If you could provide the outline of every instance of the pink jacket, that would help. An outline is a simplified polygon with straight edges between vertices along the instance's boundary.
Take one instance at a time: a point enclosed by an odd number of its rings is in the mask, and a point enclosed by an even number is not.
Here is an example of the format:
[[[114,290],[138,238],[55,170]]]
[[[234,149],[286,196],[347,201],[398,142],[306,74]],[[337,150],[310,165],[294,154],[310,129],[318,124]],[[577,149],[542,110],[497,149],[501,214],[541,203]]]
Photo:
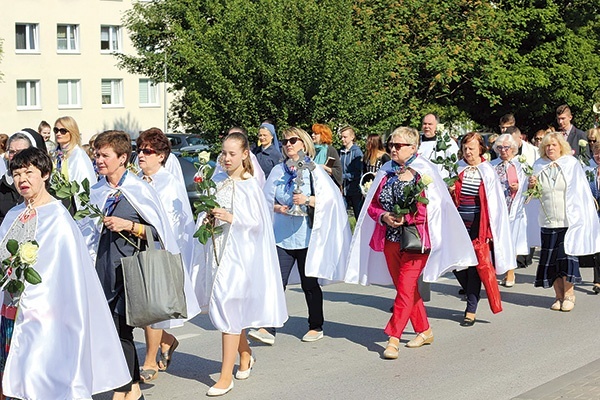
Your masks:
[[[371,239],[369,245],[374,251],[383,252],[387,227],[384,223],[380,223],[380,219],[383,213],[388,212],[383,209],[379,201],[380,193],[388,178],[386,175],[381,181],[379,186],[367,211],[368,215],[377,223]],[[427,223],[427,212],[426,205],[419,203],[417,205],[417,211],[415,215],[411,214],[405,215],[405,220],[408,225],[416,225],[418,231],[427,249],[431,247]],[[421,195],[425,196],[425,192]]]

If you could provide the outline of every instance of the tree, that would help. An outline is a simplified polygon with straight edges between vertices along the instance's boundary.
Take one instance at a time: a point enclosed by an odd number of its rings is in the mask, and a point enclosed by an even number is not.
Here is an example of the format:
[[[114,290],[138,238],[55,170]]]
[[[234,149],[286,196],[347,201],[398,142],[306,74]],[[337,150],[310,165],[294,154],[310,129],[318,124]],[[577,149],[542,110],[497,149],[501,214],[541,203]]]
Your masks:
[[[169,81],[180,95],[173,109],[182,125],[202,131],[214,140],[221,131],[235,124],[256,128],[264,118],[272,118],[281,125],[300,125],[305,127],[316,121],[350,121],[355,110],[361,108],[370,80],[368,66],[364,64],[363,48],[354,36],[351,2],[344,0],[262,0],[256,1],[166,0],[161,2],[139,3],[126,15],[125,21],[138,55],[121,55],[121,65],[129,70],[161,80],[163,64],[166,57]]]
[[[384,133],[400,125],[420,126],[420,120],[426,112],[435,112],[447,120],[473,120],[483,129],[495,129],[499,117],[508,112],[514,113],[521,128],[528,131],[553,121],[556,105],[570,103],[578,125],[584,127],[590,120],[592,99],[599,102],[600,44],[600,7],[595,0],[394,0],[164,0],[155,2],[139,2],[125,15],[124,24],[130,31],[137,55],[119,55],[121,67],[162,81],[165,62],[169,81],[178,97],[171,110],[183,126],[204,132],[211,139],[233,124],[255,129],[264,118],[274,119],[278,126],[296,125],[306,128],[314,122],[329,122],[334,128],[349,122],[361,133]]]

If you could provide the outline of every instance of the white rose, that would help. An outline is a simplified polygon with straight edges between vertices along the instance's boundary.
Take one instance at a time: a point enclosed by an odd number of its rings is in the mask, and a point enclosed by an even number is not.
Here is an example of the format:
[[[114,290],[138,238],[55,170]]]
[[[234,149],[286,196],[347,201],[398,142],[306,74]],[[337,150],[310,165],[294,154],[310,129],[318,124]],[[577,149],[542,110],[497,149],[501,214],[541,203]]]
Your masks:
[[[19,248],[19,253],[18,251],[19,256],[23,263],[30,265],[35,264],[37,258],[39,247],[35,244],[31,242],[24,242]]]
[[[588,143],[586,140],[582,139],[581,138],[578,142],[578,145],[581,147],[586,147]]]
[[[210,159],[210,153],[206,151],[203,151],[198,154],[198,161],[203,164],[207,164]]]
[[[421,178],[422,181],[425,186],[429,186],[428,185],[433,182],[433,178],[431,176],[424,174],[423,174]]]
[[[525,163],[527,161],[525,156],[523,155],[522,155],[518,157],[518,161],[521,163]]]

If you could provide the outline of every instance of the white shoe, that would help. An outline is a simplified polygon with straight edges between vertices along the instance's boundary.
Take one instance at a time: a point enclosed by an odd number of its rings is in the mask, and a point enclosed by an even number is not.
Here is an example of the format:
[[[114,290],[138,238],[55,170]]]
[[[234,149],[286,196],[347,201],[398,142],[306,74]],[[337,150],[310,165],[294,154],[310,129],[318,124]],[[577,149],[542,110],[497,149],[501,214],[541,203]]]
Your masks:
[[[224,395],[233,389],[234,385],[233,380],[230,385],[227,388],[223,389],[212,387],[207,391],[206,395],[210,397],[215,397]]]
[[[308,333],[303,336],[302,341],[305,342],[314,342],[319,340],[323,338],[324,336],[323,331],[309,331]]]
[[[268,332],[262,332],[259,330],[255,330],[253,329],[248,332],[247,336],[252,339],[256,341],[260,342],[264,344],[273,345],[275,341],[275,336],[271,334]]]
[[[248,370],[241,371],[238,369],[234,377],[238,380],[244,380],[249,378],[251,371],[256,360],[252,355],[251,357]]]

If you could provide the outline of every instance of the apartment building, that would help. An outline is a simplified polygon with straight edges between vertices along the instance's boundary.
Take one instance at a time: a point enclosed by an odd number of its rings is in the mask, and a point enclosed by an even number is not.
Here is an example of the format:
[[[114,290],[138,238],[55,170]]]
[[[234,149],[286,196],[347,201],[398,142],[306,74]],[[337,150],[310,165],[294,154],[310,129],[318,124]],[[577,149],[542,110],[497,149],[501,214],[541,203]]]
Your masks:
[[[146,77],[131,74],[117,67],[117,59],[113,54],[120,52],[130,54],[134,52],[128,33],[122,25],[123,12],[131,8],[134,0],[1,0],[0,35],[3,50],[0,71],[3,75],[0,79],[0,133],[12,134],[26,127],[36,129],[41,120],[46,120],[52,125],[58,117],[69,115],[77,121],[85,143],[94,134],[109,129],[121,129],[136,137],[139,131],[155,126],[164,129],[166,123],[164,84],[154,82]]]

